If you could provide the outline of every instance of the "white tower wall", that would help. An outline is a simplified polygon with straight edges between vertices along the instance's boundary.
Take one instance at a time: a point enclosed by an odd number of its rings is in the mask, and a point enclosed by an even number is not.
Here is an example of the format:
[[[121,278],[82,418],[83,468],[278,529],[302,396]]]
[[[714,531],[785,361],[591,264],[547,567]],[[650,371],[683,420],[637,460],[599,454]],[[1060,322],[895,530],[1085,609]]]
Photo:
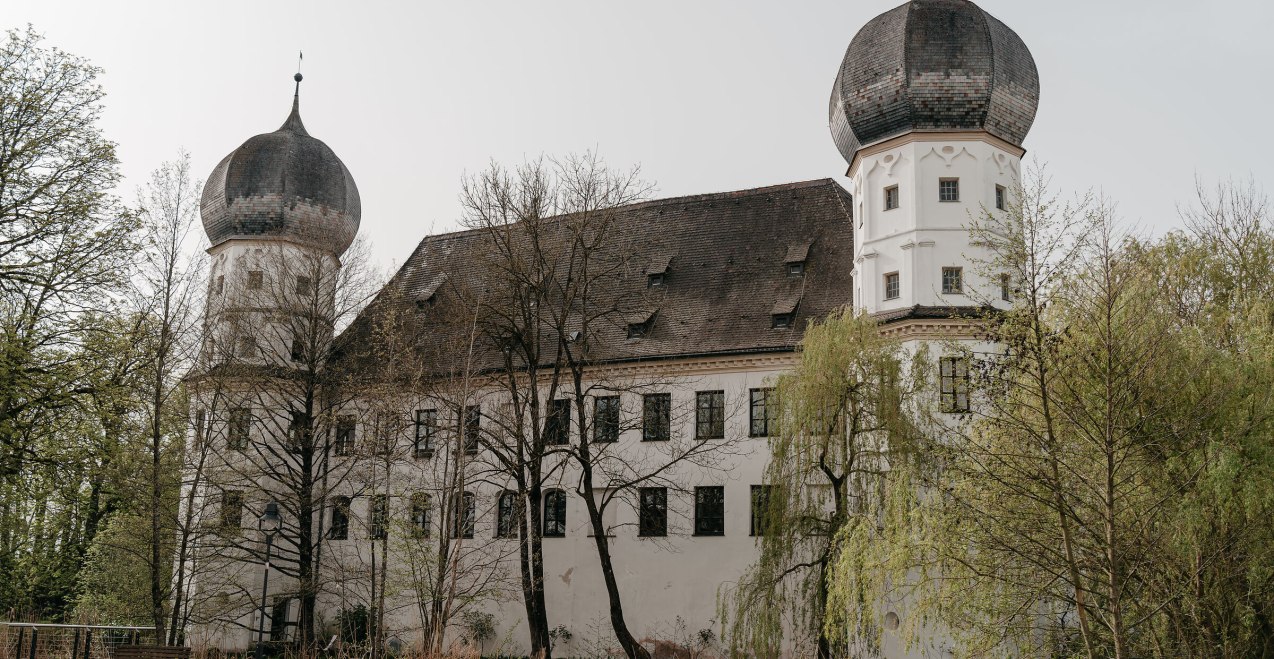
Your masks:
[[[936,139],[896,140],[860,154],[850,172],[850,187],[855,199],[855,306],[870,313],[892,312],[916,306],[967,307],[988,304],[1005,308],[998,275],[980,272],[991,255],[970,240],[970,223],[987,212],[1000,212],[996,207],[997,185],[1008,199],[1019,177],[1021,150],[988,137],[984,139]],[[962,293],[943,293],[943,267],[962,268]],[[939,187],[942,180],[957,180],[959,193],[958,201],[940,201]],[[893,298],[886,295],[886,274],[899,273],[899,294]],[[886,190],[897,185],[898,206],[886,209]]]

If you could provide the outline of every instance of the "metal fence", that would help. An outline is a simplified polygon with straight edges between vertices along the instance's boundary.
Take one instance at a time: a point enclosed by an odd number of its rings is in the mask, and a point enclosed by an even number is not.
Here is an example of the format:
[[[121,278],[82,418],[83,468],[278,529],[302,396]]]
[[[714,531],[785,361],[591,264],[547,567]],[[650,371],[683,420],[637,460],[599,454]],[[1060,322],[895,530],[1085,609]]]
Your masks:
[[[155,639],[155,630],[151,627],[51,624],[12,622],[0,622],[0,659],[110,659],[114,654],[114,649],[119,645],[152,644]]]

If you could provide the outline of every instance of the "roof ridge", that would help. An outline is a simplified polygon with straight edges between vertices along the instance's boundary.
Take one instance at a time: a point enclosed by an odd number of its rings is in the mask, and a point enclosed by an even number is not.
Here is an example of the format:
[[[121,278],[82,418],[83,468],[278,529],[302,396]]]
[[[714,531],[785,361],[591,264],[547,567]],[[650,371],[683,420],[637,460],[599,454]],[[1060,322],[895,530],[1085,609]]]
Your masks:
[[[806,180],[738,190],[687,195],[642,201],[619,206],[615,209],[632,210],[673,204],[748,197],[763,194],[817,187],[825,185],[840,187],[832,177]],[[418,250],[420,245],[440,240],[459,238],[486,231],[486,228],[472,228],[442,233],[426,235],[421,240],[413,254]],[[552,220],[563,217],[562,215],[555,215],[543,219]]]

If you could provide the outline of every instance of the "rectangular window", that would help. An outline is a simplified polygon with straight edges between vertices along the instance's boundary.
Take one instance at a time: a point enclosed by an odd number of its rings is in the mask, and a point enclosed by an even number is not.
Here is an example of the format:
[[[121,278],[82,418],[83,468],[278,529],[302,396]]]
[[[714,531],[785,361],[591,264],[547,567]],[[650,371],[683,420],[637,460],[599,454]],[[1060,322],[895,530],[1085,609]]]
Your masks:
[[[336,456],[346,456],[353,452],[355,437],[355,417],[351,415],[343,415],[337,417],[336,425],[335,440],[333,446],[333,451]]]
[[[463,449],[465,454],[471,456],[478,454],[480,443],[481,417],[482,417],[480,405],[465,406],[463,429]]]
[[[796,278],[803,277],[805,269],[805,262],[794,262],[787,264],[787,273],[788,277]]]
[[[969,387],[970,377],[968,367],[968,359],[964,357],[941,357],[940,362],[940,397],[941,411],[951,413],[964,413],[969,412]]]
[[[290,357],[291,361],[296,362],[304,361],[305,355],[303,340],[299,337],[294,337],[291,344]]]
[[[569,443],[571,415],[571,401],[566,399],[549,400],[545,423],[545,445],[564,445]]]
[[[639,537],[662,537],[667,535],[667,490],[663,487],[646,487],[639,489],[640,506],[639,511]]]
[[[198,409],[195,413],[194,424],[194,437],[196,442],[203,442],[206,423],[206,410],[202,409]]]
[[[290,415],[287,437],[287,450],[294,453],[299,453],[307,446],[308,422],[304,413],[292,411]]]
[[[237,339],[236,346],[236,356],[240,358],[252,358],[257,356],[257,343],[255,337],[246,336],[242,336]]]
[[[959,182],[957,178],[944,178],[939,180],[939,202],[959,202]]]
[[[751,485],[751,520],[750,535],[755,536],[764,535],[767,523],[768,510],[770,505],[772,485]]]
[[[263,288],[263,272],[258,270],[253,270],[247,272],[247,289],[252,290],[258,290]]]
[[[900,297],[900,277],[898,271],[884,275],[885,295],[886,300],[896,299]]]
[[[437,428],[437,411],[432,409],[415,410],[413,454],[415,458],[432,458],[435,448],[435,440]]]
[[[643,441],[666,441],[670,439],[671,394],[667,393],[643,394]]]
[[[465,491],[455,506],[452,518],[452,529],[453,537],[470,539],[474,537],[476,521],[476,502],[474,493]]]
[[[1011,278],[1009,274],[1004,273],[1000,275],[1000,285],[1001,299],[1004,301],[1011,301]]]
[[[299,296],[308,296],[311,291],[311,279],[307,276],[297,276],[295,280],[295,293]]]
[[[217,295],[223,294],[224,290],[224,275],[219,275],[215,281],[214,290]]]
[[[773,404],[773,389],[767,388],[751,389],[749,393],[749,437],[768,437],[773,429],[775,411]]]
[[[652,320],[648,320],[640,323],[628,323],[627,336],[629,339],[635,338],[641,338],[647,336],[649,333],[651,328]]]
[[[238,531],[242,525],[242,517],[244,505],[242,491],[228,490],[222,492],[222,498],[220,512],[220,526],[224,529],[230,531]]]
[[[282,642],[287,640],[287,631],[290,625],[289,620],[291,597],[275,597],[271,612],[269,623],[269,634],[271,642]]]
[[[995,208],[999,210],[1006,210],[1006,190],[1003,186],[997,185],[995,187]]]
[[[497,515],[496,538],[514,538],[518,535],[517,500],[517,492],[506,490],[501,493],[497,507]]]
[[[252,411],[247,408],[236,408],[229,411],[229,424],[227,438],[227,448],[235,450],[244,450],[248,447],[252,420]]]
[[[703,486],[695,488],[695,535],[704,536],[724,536],[724,486]]]
[[[431,496],[427,493],[421,492],[413,493],[412,500],[412,509],[411,518],[413,535],[417,538],[429,538],[431,531]]]
[[[395,448],[397,431],[399,430],[398,417],[391,413],[383,412],[377,414],[375,420],[375,445],[373,449],[377,455],[387,456],[392,454]]]
[[[696,392],[696,439],[719,439],[724,437],[724,391],[719,391]]]
[[[383,494],[378,494],[371,497],[369,508],[369,527],[370,537],[376,539],[383,539],[387,538],[388,530],[388,525],[389,505],[388,496]]]
[[[899,207],[899,188],[896,184],[892,186],[889,186],[884,189],[884,204],[885,210],[891,210]]]
[[[566,495],[564,491],[559,489],[551,489],[544,494],[543,503],[543,537],[564,537],[566,533]]]
[[[348,538],[351,500],[348,496],[336,496],[331,499],[331,523],[328,530],[328,535],[330,539],[337,540],[344,540]]]
[[[962,294],[963,290],[962,281],[962,267],[942,267],[942,294]]]
[[[594,397],[593,441],[600,443],[609,443],[618,441],[620,426],[620,396],[615,396]]]

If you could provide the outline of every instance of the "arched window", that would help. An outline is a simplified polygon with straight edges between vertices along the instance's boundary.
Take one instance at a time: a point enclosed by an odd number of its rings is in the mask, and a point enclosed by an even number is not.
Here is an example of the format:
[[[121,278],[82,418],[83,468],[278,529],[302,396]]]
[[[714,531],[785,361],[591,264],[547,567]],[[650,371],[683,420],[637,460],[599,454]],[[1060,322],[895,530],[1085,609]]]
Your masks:
[[[518,501],[516,491],[504,490],[498,499],[496,538],[513,538],[518,536],[518,521],[516,515]]]
[[[564,491],[559,489],[550,489],[544,495],[544,506],[543,537],[564,537],[566,533],[566,495]]]

